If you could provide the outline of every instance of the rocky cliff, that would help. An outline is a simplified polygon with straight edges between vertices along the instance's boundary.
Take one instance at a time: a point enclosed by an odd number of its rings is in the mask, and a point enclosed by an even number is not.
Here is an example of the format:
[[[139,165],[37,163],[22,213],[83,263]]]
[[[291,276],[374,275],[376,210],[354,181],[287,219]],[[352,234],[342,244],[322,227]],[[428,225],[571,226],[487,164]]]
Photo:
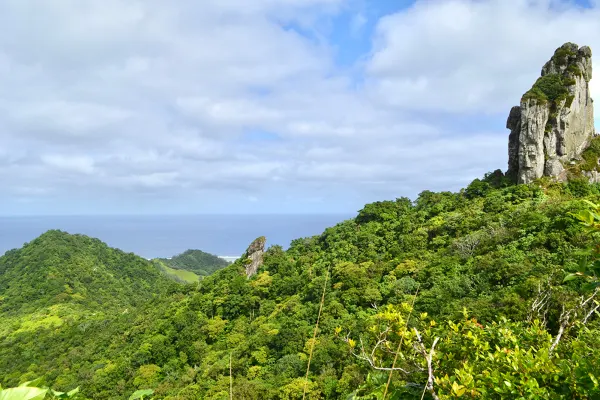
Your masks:
[[[263,263],[263,259],[264,249],[266,243],[266,239],[263,235],[253,241],[246,250],[245,255],[244,262],[245,266],[246,274],[248,278],[254,275]]]
[[[517,183],[528,183],[543,176],[548,176],[563,181],[568,177],[566,167],[579,162],[584,151],[589,145],[594,134],[593,101],[590,96],[589,83],[592,77],[592,51],[588,46],[580,47],[573,43],[566,43],[555,51],[554,55],[542,68],[541,76],[529,91],[523,95],[520,105],[512,108],[507,121],[507,128],[511,130],[509,137],[509,159],[507,175]]]

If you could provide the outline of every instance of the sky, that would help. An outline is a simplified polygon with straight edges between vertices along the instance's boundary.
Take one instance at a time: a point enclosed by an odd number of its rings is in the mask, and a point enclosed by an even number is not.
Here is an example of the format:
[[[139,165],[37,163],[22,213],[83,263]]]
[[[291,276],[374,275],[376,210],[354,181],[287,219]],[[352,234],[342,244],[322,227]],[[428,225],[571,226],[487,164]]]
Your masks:
[[[489,171],[506,168],[508,131],[505,126],[509,110],[537,78],[544,63],[561,44],[568,41],[600,50],[600,0],[177,0],[1,0],[0,9],[0,215],[354,213],[368,202],[414,196],[424,190],[457,190]],[[600,79],[591,81],[592,95],[600,97]],[[596,127],[600,130],[600,112],[596,112]],[[600,72],[600,56],[593,67]]]

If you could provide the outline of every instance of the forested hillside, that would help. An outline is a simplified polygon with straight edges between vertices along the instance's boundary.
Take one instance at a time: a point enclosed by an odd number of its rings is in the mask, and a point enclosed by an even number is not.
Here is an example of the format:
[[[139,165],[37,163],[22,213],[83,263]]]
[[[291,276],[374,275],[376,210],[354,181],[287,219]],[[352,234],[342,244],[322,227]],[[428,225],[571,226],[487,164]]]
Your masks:
[[[99,240],[80,235],[73,235],[60,231],[49,231],[21,248],[9,251],[0,258],[0,318],[0,383],[28,380],[42,375],[51,376],[62,370],[63,360],[67,357],[85,357],[106,351],[102,348],[97,348],[103,335],[109,336],[113,326],[126,322],[137,309],[153,299],[163,297],[168,287],[177,285],[166,277],[150,262],[133,254],[110,248]]]
[[[191,271],[200,276],[206,276],[211,274],[217,270],[229,265],[229,262],[215,255],[198,250],[190,249],[169,259],[163,258],[157,260],[174,269]]]
[[[73,235],[56,230],[49,231],[21,248],[6,252],[0,259],[0,273],[3,279],[0,283],[0,290],[4,297],[0,310],[4,313],[12,313],[35,310],[53,304],[76,303],[91,308],[106,308],[134,306],[152,297],[158,287],[166,281],[152,264],[133,254],[110,248],[100,240],[81,235]]]
[[[393,399],[437,399],[466,398],[497,399],[600,399],[600,340],[594,277],[564,280],[569,273],[582,271],[597,259],[590,247],[598,244],[598,234],[586,228],[574,215],[582,214],[592,226],[595,220],[587,201],[600,202],[600,187],[577,179],[565,184],[541,180],[531,184],[509,186],[501,173],[492,173],[458,193],[423,191],[414,202],[406,198],[367,204],[356,217],[328,229],[319,236],[294,240],[287,252],[275,245],[267,250],[259,273],[247,280],[242,259],[191,285],[168,283],[147,261],[102,246],[98,241],[53,231],[0,259],[0,308],[3,320],[10,320],[0,330],[0,382],[5,388],[42,376],[40,383],[61,391],[80,386],[82,399],[125,399],[137,389],[154,389],[155,399],[229,399],[232,391],[234,399]]]

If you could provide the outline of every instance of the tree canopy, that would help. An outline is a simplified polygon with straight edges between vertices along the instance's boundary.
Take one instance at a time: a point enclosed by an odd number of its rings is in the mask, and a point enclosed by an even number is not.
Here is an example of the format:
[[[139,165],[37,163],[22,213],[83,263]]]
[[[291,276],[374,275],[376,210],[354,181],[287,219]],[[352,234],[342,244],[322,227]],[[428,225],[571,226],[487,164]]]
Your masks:
[[[542,181],[527,185],[510,186],[496,174],[489,174],[457,193],[423,191],[414,202],[405,198],[368,204],[352,219],[344,221],[317,236],[294,240],[287,251],[278,246],[269,247],[257,275],[247,279],[241,259],[193,284],[181,284],[165,279],[155,264],[108,247],[94,239],[53,231],[0,258],[0,348],[0,384],[8,388],[39,377],[41,384],[63,393],[79,386],[81,399],[126,399],[137,390],[152,389],[156,399],[228,399],[232,390],[234,399],[442,399],[465,398],[498,399],[545,399],[598,398],[600,377],[598,304],[593,274],[599,233],[580,222],[600,199],[600,186],[581,182],[565,184]]]

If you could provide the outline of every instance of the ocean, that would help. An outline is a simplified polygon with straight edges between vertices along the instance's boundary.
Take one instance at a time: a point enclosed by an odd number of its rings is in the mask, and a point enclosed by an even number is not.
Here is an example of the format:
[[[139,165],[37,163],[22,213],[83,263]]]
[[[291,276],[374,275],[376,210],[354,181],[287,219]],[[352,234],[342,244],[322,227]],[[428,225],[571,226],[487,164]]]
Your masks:
[[[192,215],[186,216],[52,216],[0,217],[0,256],[8,250],[19,247],[51,229],[59,229],[73,234],[78,233],[97,238],[112,246],[127,252],[132,252],[145,258],[170,257],[189,249],[197,249],[221,256],[239,257],[254,239],[260,236],[267,236],[267,246],[277,244],[287,248],[291,240],[320,234],[326,228],[353,217],[352,215]]]

